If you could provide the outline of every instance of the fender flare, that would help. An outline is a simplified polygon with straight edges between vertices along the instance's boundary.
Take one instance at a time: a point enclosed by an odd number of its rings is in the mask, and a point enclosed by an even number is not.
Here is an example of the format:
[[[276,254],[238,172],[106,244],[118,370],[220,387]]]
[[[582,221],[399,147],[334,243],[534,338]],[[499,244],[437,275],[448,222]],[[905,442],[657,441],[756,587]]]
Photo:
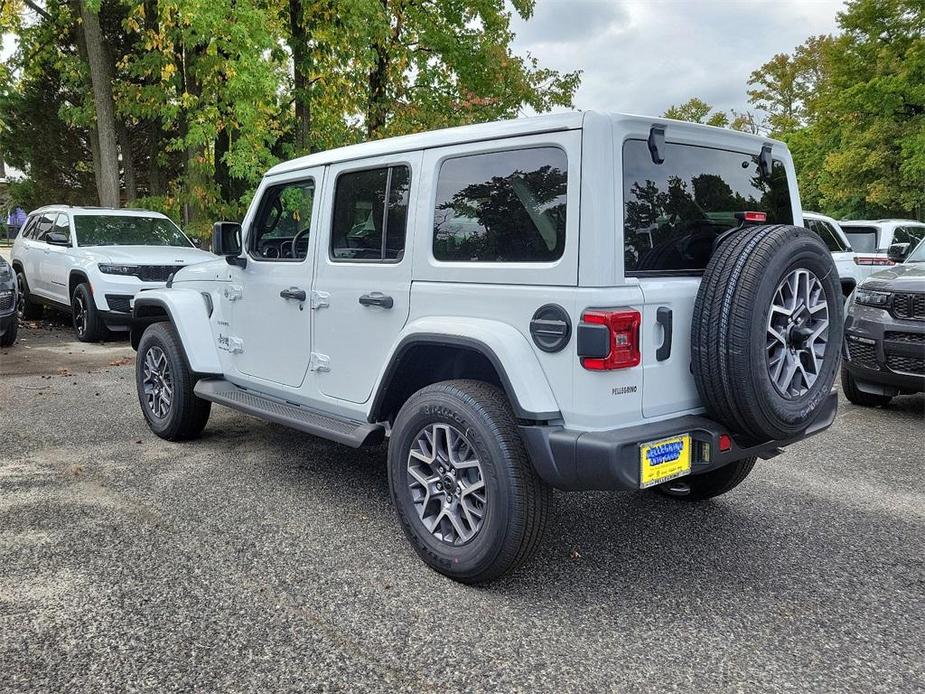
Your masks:
[[[409,323],[399,336],[376,385],[369,414],[370,421],[375,419],[385,399],[402,358],[412,347],[423,345],[442,345],[470,350],[479,353],[491,363],[498,375],[504,390],[518,419],[533,421],[551,421],[561,419],[559,407],[533,349],[523,334],[511,325],[497,321],[481,319],[431,317]]]
[[[139,336],[146,326],[163,319],[143,315],[145,307],[155,307],[162,309],[177,332],[188,363],[193,372],[201,374],[222,374],[223,371],[210,324],[210,305],[199,290],[173,289],[148,290],[135,296],[132,321],[133,347],[137,348],[136,331]]]

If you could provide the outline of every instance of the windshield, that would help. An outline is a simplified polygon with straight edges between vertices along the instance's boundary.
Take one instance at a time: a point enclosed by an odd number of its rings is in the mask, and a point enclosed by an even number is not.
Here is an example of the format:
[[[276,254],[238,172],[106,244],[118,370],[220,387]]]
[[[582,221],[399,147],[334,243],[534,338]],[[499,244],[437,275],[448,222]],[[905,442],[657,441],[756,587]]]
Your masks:
[[[191,243],[176,226],[168,218],[154,217],[115,215],[74,215],[74,223],[78,246],[144,245],[149,246],[168,246],[191,247]]]
[[[846,225],[842,224],[842,229],[848,239],[853,251],[863,253],[876,252],[878,248],[878,227],[866,226]]]
[[[907,257],[904,262],[908,263],[921,262],[925,262],[925,240],[923,240]]]

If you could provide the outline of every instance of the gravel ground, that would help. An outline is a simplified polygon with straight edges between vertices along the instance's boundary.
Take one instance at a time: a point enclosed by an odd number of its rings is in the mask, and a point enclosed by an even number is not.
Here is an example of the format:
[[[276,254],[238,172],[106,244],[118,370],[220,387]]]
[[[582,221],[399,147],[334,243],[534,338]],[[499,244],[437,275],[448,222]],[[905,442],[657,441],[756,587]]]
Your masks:
[[[591,690],[708,692],[925,691],[925,474],[924,397],[897,398],[889,409],[865,410],[843,402],[834,428],[757,467],[742,487],[716,501],[691,506],[641,493],[556,494],[554,515],[538,558],[517,573],[485,588],[462,587],[425,568],[405,541],[388,500],[384,449],[353,451],[216,407],[202,440],[174,445],[155,438],[145,426],[134,392],[132,352],[122,340],[91,346],[74,343],[65,321],[55,320],[26,325],[16,346],[0,354],[0,690],[33,692],[375,690]]]

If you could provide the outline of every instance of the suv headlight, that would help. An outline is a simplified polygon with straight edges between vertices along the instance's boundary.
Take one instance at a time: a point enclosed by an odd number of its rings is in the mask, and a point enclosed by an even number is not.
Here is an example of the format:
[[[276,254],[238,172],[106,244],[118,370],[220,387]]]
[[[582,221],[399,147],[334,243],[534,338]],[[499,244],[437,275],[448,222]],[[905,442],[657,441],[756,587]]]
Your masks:
[[[125,275],[134,275],[138,274],[140,270],[140,266],[136,265],[118,264],[105,264],[101,263],[97,265],[101,272],[106,274]]]
[[[889,292],[884,292],[858,288],[855,293],[854,302],[863,305],[878,307],[884,307],[888,305],[891,295]]]

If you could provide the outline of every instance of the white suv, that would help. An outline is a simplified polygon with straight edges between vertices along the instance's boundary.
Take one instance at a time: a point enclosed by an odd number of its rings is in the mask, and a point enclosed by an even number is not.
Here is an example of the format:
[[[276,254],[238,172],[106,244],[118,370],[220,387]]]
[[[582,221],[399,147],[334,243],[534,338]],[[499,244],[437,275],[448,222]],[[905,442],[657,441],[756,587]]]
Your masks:
[[[156,212],[61,206],[47,206],[31,213],[12,247],[12,262],[19,288],[19,312],[21,319],[39,318],[45,305],[71,312],[77,337],[82,341],[100,340],[107,330],[127,330],[130,322],[133,297],[141,289],[163,287],[170,275],[185,266],[215,258],[212,254],[198,249],[168,217]]]
[[[878,220],[844,220],[839,223],[856,255],[856,261],[859,265],[868,269],[865,278],[887,266],[891,266],[911,252],[925,236],[925,223],[912,220],[890,219]],[[896,257],[891,257],[891,246],[899,244],[892,252]]]
[[[488,581],[523,562],[537,546],[546,521],[552,486],[562,489],[651,489],[680,500],[700,500],[727,492],[743,480],[757,460],[830,425],[837,409],[832,386],[838,366],[843,301],[831,254],[818,236],[804,228],[791,155],[783,143],[727,130],[660,119],[584,112],[472,126],[361,144],[281,163],[267,173],[242,224],[217,223],[212,250],[225,258],[180,270],[169,288],[145,292],[135,300],[132,340],[138,351],[136,378],[140,406],[150,428],[165,440],[189,439],[202,432],[213,402],[354,447],[389,441],[388,464],[392,498],[404,531],[425,563],[462,582]]]
[[[876,270],[876,267],[862,266],[857,262],[858,256],[854,252],[843,230],[835,219],[815,212],[803,211],[804,226],[818,234],[828,247],[832,255],[839,275],[844,296],[848,297],[857,285]]]

